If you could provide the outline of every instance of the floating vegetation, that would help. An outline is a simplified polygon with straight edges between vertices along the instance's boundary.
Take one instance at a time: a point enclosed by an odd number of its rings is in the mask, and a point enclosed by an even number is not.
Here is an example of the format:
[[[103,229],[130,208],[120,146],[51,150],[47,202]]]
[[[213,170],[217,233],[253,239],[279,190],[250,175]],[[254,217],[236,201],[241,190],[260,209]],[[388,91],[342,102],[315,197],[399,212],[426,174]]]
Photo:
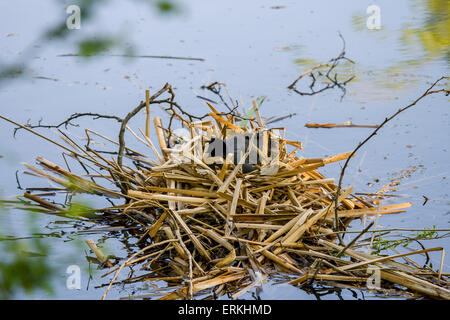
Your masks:
[[[440,247],[381,255],[385,251],[408,246],[410,242],[438,238],[440,230],[425,230],[408,240],[397,241],[383,239],[390,232],[376,229],[380,215],[403,212],[411,203],[381,205],[382,193],[372,196],[355,194],[352,187],[341,188],[342,177],[349,160],[385,123],[429,94],[446,90],[432,90],[437,81],[417,100],[386,120],[352,152],[346,152],[326,158],[305,158],[297,154],[302,148],[301,142],[285,139],[285,128],[269,128],[259,110],[264,99],[254,100],[250,110],[242,115],[231,96],[228,103],[220,97],[228,112],[220,112],[207,101],[209,112],[202,116],[191,115],[177,103],[171,86],[167,84],[152,96],[147,93],[145,100],[123,118],[91,114],[74,115],[58,126],[71,124],[77,117],[86,116],[116,120],[120,125],[118,141],[90,129],[85,130],[87,143],[84,147],[66,133],[58,129],[62,143],[36,132],[31,125],[22,125],[4,117],[0,117],[52,143],[62,149],[67,164],[66,169],[42,157],[36,159],[38,166],[26,164],[26,173],[52,181],[58,188],[28,189],[19,203],[50,214],[71,215],[79,209],[84,212],[76,218],[96,220],[110,227],[92,228],[105,231],[127,230],[139,248],[124,259],[111,261],[92,240],[86,243],[107,271],[103,276],[112,275],[102,299],[105,299],[112,286],[122,283],[152,283],[152,293],[128,298],[189,299],[199,297],[215,298],[224,294],[236,298],[260,285],[267,279],[280,276],[290,284],[306,288],[314,283],[360,288],[377,274],[384,290],[396,295],[450,299],[448,276],[442,272],[444,253]],[[94,209],[78,205],[63,205],[47,200],[53,193],[71,195],[83,193],[109,199],[112,204],[107,207]],[[410,256],[425,256],[434,251],[441,251],[441,264],[436,271],[427,264],[422,266],[412,260]],[[345,160],[339,184],[319,172],[319,168]],[[351,221],[373,215],[377,219],[358,232],[348,231]],[[146,109],[145,130],[131,128],[127,122]],[[165,127],[159,117],[150,118],[150,105],[157,105],[167,112],[169,119]],[[138,152],[125,144],[125,133],[135,138],[148,152]],[[92,145],[97,138],[112,144],[117,151],[98,151]],[[204,88],[219,94],[224,85],[218,82]],[[67,163],[71,158],[83,171],[76,173]],[[125,267],[133,271],[125,279],[117,280]],[[150,137],[151,123],[157,135]],[[346,235],[353,235],[346,244],[343,239]],[[365,234],[373,234],[367,239],[359,239]],[[143,274],[133,275],[139,267]],[[173,129],[177,122],[184,128]],[[112,201],[123,202],[117,206]]]

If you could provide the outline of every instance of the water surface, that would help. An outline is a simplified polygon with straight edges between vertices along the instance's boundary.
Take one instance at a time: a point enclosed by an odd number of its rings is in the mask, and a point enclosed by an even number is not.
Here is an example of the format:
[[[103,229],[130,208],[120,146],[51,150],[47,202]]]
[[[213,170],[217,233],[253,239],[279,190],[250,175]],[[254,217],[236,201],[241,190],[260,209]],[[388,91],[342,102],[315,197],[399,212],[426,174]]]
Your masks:
[[[143,1],[108,1],[98,5],[94,20],[71,32],[68,41],[40,41],[42,32],[65,19],[65,6],[56,1],[21,1],[0,3],[0,61],[5,64],[23,60],[28,62],[21,77],[0,82],[0,113],[22,123],[33,122],[57,123],[76,111],[124,115],[141,101],[147,88],[154,92],[168,82],[176,88],[177,100],[194,115],[207,112],[204,102],[195,96],[200,95],[213,99],[218,98],[199,88],[216,80],[227,83],[233,96],[248,108],[255,97],[268,95],[261,109],[265,116],[297,115],[277,124],[286,127],[288,139],[303,141],[305,157],[322,157],[352,150],[371,130],[360,128],[326,129],[306,129],[305,122],[375,124],[421,95],[431,83],[449,71],[449,4],[444,0],[375,1],[381,10],[381,30],[368,30],[366,9],[372,1],[318,1],[314,2],[284,1],[179,1],[179,14],[163,16]],[[345,185],[353,184],[358,192],[374,192],[392,180],[402,176],[398,186],[399,202],[411,201],[413,206],[405,213],[385,216],[380,220],[381,228],[449,228],[450,216],[449,203],[449,97],[430,96],[386,126],[352,161],[344,181]],[[99,242],[106,251],[120,257],[128,255],[124,243],[111,238],[111,234],[77,235],[72,223],[63,218],[40,215],[30,222],[30,213],[18,210],[3,210],[0,232],[4,237],[24,238],[36,233],[51,234],[40,239],[48,247],[47,260],[52,269],[51,278],[53,294],[38,290],[29,295],[19,290],[13,298],[97,299],[103,294],[104,288],[94,288],[106,282],[84,256],[88,251],[82,240],[89,237]],[[22,162],[33,163],[35,157],[41,156],[63,165],[59,149],[21,130],[14,139],[10,124],[1,121],[0,160],[1,179],[0,190],[3,199],[19,193],[15,174],[18,169],[21,186],[48,186],[48,182],[22,174]],[[346,40],[346,56],[357,63],[341,65],[342,76],[355,75],[355,79],[347,85],[347,93],[341,101],[342,92],[336,89],[312,96],[299,96],[286,87],[306,69],[339,55],[342,47],[339,31]],[[165,55],[204,58],[199,61],[102,56],[90,59],[57,55],[77,52],[76,40],[92,34],[109,34],[117,36],[122,45],[105,54],[132,52],[137,55]],[[319,296],[285,284],[267,283],[260,294],[263,299],[315,299]],[[83,126],[93,127],[109,137],[117,136],[118,124],[106,121],[80,121],[81,128],[69,128],[73,135],[81,137]],[[65,268],[73,264],[82,267],[82,290],[67,290]],[[372,294],[342,289],[319,297],[323,299],[348,299],[377,298]],[[131,294],[145,294],[146,289],[138,286],[113,286],[108,298],[126,297]],[[338,163],[321,170],[326,176],[337,178],[340,170]],[[426,241],[427,246],[441,246],[450,251],[448,240]],[[151,115],[168,119],[161,110],[154,109]],[[143,127],[143,117],[130,123],[134,127]],[[361,230],[360,221],[352,223],[352,230]],[[450,259],[447,254],[444,271],[449,272]],[[433,265],[438,265],[440,257],[432,254]],[[256,292],[250,292],[242,297],[251,300]],[[82,199],[95,206],[94,199]],[[30,244],[34,239],[18,240]],[[3,251],[0,256],[5,259],[9,255]],[[430,199],[425,206],[423,195]],[[94,275],[89,283],[89,271]]]

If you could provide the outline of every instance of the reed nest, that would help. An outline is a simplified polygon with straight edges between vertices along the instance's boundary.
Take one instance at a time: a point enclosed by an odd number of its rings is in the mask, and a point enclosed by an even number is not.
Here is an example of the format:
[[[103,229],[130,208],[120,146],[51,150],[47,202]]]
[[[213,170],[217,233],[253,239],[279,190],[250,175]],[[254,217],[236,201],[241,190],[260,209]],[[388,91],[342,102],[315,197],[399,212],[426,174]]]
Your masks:
[[[44,136],[28,126],[16,125],[54,143],[86,170],[86,174],[78,174],[41,157],[36,160],[41,168],[25,163],[29,173],[48,179],[63,187],[57,190],[71,194],[86,193],[123,201],[123,204],[92,210],[107,224],[134,226],[132,230],[140,249],[119,262],[109,261],[93,241],[86,242],[108,270],[105,275],[113,275],[107,287],[103,299],[114,284],[126,282],[149,281],[168,284],[154,294],[161,299],[191,299],[202,296],[216,297],[225,294],[236,298],[271,278],[304,288],[318,282],[336,286],[364,289],[373,274],[367,271],[376,269],[381,281],[382,291],[444,299],[450,299],[447,277],[442,271],[442,260],[439,270],[421,266],[410,259],[412,255],[426,255],[432,251],[442,251],[442,248],[416,250],[390,255],[379,255],[361,248],[361,236],[366,233],[373,242],[372,223],[348,240],[347,244],[337,235],[345,235],[351,221],[365,217],[402,212],[410,203],[380,205],[379,197],[355,195],[352,187],[339,189],[333,179],[325,177],[318,170],[322,167],[348,158],[352,154],[348,152],[325,158],[305,158],[300,155],[302,147],[301,142],[286,140],[283,128],[268,128],[260,114],[258,102],[254,101],[250,112],[245,116],[240,115],[235,108],[226,113],[220,112],[207,102],[209,113],[202,117],[193,117],[175,103],[173,89],[167,84],[161,90],[141,103],[123,119],[118,120],[121,124],[118,142],[86,128],[87,146],[81,146],[60,130],[61,143]],[[262,134],[263,140],[257,147],[252,140],[237,162],[225,157],[223,164],[211,164],[207,150],[212,138],[226,139],[240,134]],[[67,208],[45,199],[39,193],[27,192],[25,198],[49,213],[66,213]],[[108,141],[120,149],[112,157],[94,150],[90,143],[94,137]],[[127,124],[130,119],[146,109],[145,130],[134,131]],[[165,127],[159,117],[150,119],[150,105],[160,105],[169,115],[169,124]],[[125,132],[135,137],[149,153],[138,152],[126,146],[124,140]],[[177,120],[190,134],[189,139],[180,144],[173,143],[179,138],[171,127]],[[122,269],[139,267],[146,272],[139,276],[118,280]],[[246,172],[243,167],[253,149],[261,159]],[[149,127],[152,122],[157,136],[151,137]],[[269,158],[267,150],[275,146],[276,150]],[[276,139],[277,144],[268,145],[269,139]]]

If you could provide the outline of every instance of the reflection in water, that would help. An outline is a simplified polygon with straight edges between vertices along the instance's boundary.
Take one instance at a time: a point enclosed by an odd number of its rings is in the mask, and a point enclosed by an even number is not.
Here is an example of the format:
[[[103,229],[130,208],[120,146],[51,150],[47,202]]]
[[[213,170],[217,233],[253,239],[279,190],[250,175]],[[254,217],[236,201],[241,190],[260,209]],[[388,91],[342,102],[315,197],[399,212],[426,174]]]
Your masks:
[[[86,246],[76,231],[86,227],[87,221],[78,220],[82,213],[75,215],[70,219],[52,221],[45,226],[42,225],[43,211],[22,200],[15,201],[1,200],[0,205],[0,253],[0,299],[6,299],[29,298],[35,296],[43,297],[43,293],[50,298],[59,298],[54,289],[54,282],[65,283],[65,278],[61,278],[61,274],[65,271],[66,267],[78,262],[86,250]],[[25,219],[18,235],[13,229],[14,224],[11,218],[17,219],[18,210],[26,212]],[[53,244],[66,242],[62,252],[55,252]],[[90,276],[95,270],[91,270],[91,263],[99,264],[94,258],[88,266]],[[69,248],[75,251],[72,253],[66,252]],[[57,257],[58,261],[53,261]],[[70,208],[73,215],[73,209]]]
[[[448,64],[450,60],[450,6],[448,0],[410,0],[409,5],[413,15],[407,22],[403,23],[397,33],[392,28],[392,21],[384,19],[381,30],[368,30],[366,26],[367,16],[360,13],[352,15],[351,22],[354,30],[360,33],[366,33],[376,37],[380,41],[393,37],[399,45],[397,54],[386,67],[376,70],[359,65],[359,74],[354,81],[364,81],[370,74],[371,78],[369,86],[375,85],[375,89],[391,89],[398,90],[410,88],[412,84],[423,82],[424,76],[419,74],[429,63],[444,61]],[[378,99],[389,95],[380,94]]]
[[[0,250],[1,254],[0,267],[0,299],[6,299],[13,298],[17,292],[23,291],[28,294],[38,290],[42,290],[49,294],[53,292],[50,281],[53,273],[53,267],[48,258],[50,252],[49,248],[42,239],[42,236],[35,236],[30,239],[17,239],[10,235],[6,235],[0,234]],[[27,223],[29,234],[33,234],[40,229],[37,224],[37,218],[35,213],[29,212]],[[7,225],[8,221],[7,209],[3,207],[1,209],[0,221],[2,225]]]
[[[450,6],[448,0],[422,0],[418,1],[411,1],[411,6],[415,17],[422,17],[420,23],[413,26],[410,22],[402,25],[401,30],[400,42],[401,46],[401,55],[402,59],[395,64],[385,69],[387,81],[378,81],[384,85],[398,89],[404,88],[407,85],[420,80],[418,75],[411,73],[416,73],[428,63],[435,61],[445,61],[448,65],[450,61]]]
[[[420,44],[425,53],[425,58],[427,59],[444,58],[449,64],[450,60],[450,4],[448,0],[424,0],[420,1],[414,2],[413,8],[418,15],[421,13],[426,12],[420,27],[414,27],[410,25],[405,25],[403,28],[402,44],[405,46],[406,50],[413,50],[415,45]],[[418,63],[418,61],[411,61],[411,63]]]

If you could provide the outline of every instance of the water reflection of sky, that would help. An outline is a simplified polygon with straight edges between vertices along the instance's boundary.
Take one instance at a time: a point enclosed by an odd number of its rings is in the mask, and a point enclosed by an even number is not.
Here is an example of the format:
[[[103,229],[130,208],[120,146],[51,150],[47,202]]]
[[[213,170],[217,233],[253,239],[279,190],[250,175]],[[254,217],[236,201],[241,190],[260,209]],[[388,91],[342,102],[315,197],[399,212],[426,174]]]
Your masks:
[[[296,1],[180,1],[182,13],[169,17],[160,15],[140,1],[110,1],[104,9],[99,7],[96,20],[75,31],[70,42],[34,43],[43,28],[47,28],[65,17],[65,10],[54,2],[15,1],[0,3],[0,62],[13,62],[31,47],[36,46],[23,78],[2,83],[0,89],[1,114],[23,122],[42,118],[49,123],[56,123],[71,113],[87,111],[123,115],[140,101],[146,88],[156,90],[168,81],[176,88],[177,100],[193,113],[203,114],[206,110],[204,104],[196,95],[209,96],[199,87],[212,81],[226,82],[235,96],[248,106],[252,98],[264,95],[268,97],[262,108],[266,116],[296,113],[296,117],[284,121],[289,138],[304,141],[304,155],[318,157],[351,150],[368,133],[367,129],[341,129],[323,130],[305,129],[305,122],[327,122],[340,123],[350,120],[355,123],[374,124],[420,95],[431,82],[449,72],[449,9],[447,1],[375,1],[381,9],[381,30],[368,30],[366,26],[366,8],[372,1],[339,2],[335,1],[300,2]],[[406,195],[401,201],[413,201],[413,207],[404,214],[383,217],[381,224],[385,227],[429,227],[448,228],[450,217],[448,192],[450,172],[448,146],[449,130],[448,97],[430,97],[388,125],[352,162],[345,183],[354,184],[357,190],[372,193],[410,165],[420,168],[401,182],[398,193]],[[345,37],[347,56],[355,61],[356,65],[342,65],[342,74],[355,73],[357,78],[349,84],[346,97],[340,102],[340,92],[329,91],[319,96],[301,97],[285,89],[305,69],[338,55],[342,45],[338,32]],[[34,157],[43,155],[56,162],[62,162],[59,151],[23,131],[13,140],[10,126],[2,123],[0,131],[4,138],[0,141],[1,167],[1,193],[6,196],[21,193],[16,189],[15,170],[22,170],[21,162],[32,162]],[[109,57],[86,60],[74,57],[56,57],[60,54],[77,52],[73,42],[88,34],[115,34],[137,54],[185,56],[205,58],[205,62],[195,61]],[[56,262],[60,273],[55,281],[56,292],[60,298],[98,298],[104,289],[76,292],[65,290],[65,262]],[[47,239],[55,256],[71,251],[72,263],[86,264],[82,250],[72,248],[70,244]],[[2,226],[0,232],[26,236],[25,213],[9,212],[15,215],[10,227]],[[100,132],[115,137],[117,128],[109,122],[98,122]],[[21,177],[21,185],[46,184],[31,177]],[[323,170],[326,176],[336,177],[340,168],[336,165]],[[289,298],[309,298],[292,290]],[[42,217],[41,225],[46,226],[54,218]],[[444,240],[428,244],[448,247],[448,243]],[[110,297],[127,295],[122,291],[115,290]],[[120,244],[111,243],[112,250],[120,250]],[[424,207],[422,195],[426,195],[430,200]],[[160,110],[154,110],[152,115],[165,116]],[[272,291],[271,299],[277,297],[276,285]],[[73,128],[75,135],[81,135],[81,131]],[[122,53],[122,46],[112,51]],[[359,221],[352,228],[360,229]],[[132,125],[143,126],[136,121]]]

